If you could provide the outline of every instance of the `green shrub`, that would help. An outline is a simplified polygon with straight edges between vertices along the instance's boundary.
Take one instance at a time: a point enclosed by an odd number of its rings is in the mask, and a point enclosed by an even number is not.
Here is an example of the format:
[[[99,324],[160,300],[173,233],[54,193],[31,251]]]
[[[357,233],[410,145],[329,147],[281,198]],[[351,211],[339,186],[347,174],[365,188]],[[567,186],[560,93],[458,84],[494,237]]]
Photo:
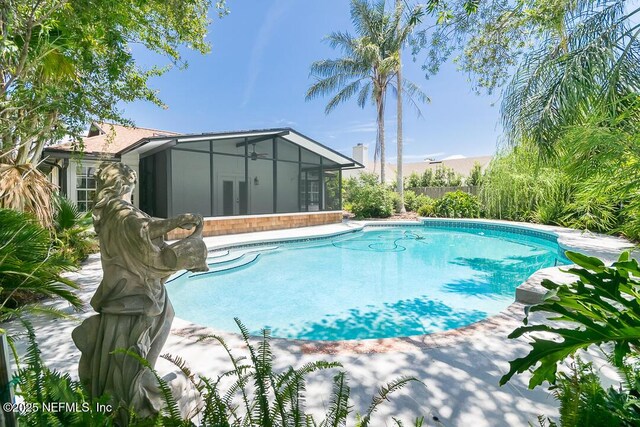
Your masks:
[[[384,218],[392,215],[398,203],[398,195],[384,185],[378,182],[376,174],[362,173],[359,177],[348,180],[345,196],[345,202],[350,204],[350,211],[358,218]]]
[[[558,225],[565,225],[564,219],[566,207],[562,200],[548,200],[540,203],[533,214],[531,219],[536,223]]]
[[[434,186],[433,179],[433,170],[429,168],[427,168],[423,173],[420,179],[420,185],[418,186],[424,187]]]
[[[416,198],[417,196],[415,192],[411,190],[405,190],[404,193],[404,197],[405,207],[407,211],[415,211],[417,208],[415,204]]]
[[[565,210],[566,214],[562,218],[561,225],[579,229],[601,232],[609,232],[615,229],[617,225],[617,208],[616,204],[609,195],[605,195],[591,196],[578,191],[573,201],[566,206]]]
[[[498,154],[492,161],[484,175],[481,190],[479,195],[487,217],[492,218],[520,221],[528,221],[535,220],[545,223],[545,217],[553,217],[554,221],[559,221],[558,214],[550,215],[550,204],[559,204],[562,209],[569,203],[571,184],[570,178],[552,161],[541,158],[536,148],[523,144],[503,153]]]
[[[113,415],[102,411],[95,410],[98,403],[104,406],[108,404],[108,398],[101,398],[92,401],[85,389],[80,382],[72,379],[69,375],[53,371],[46,367],[41,358],[41,354],[37,344],[34,329],[30,323],[22,321],[27,331],[26,335],[28,340],[27,353],[23,364],[21,360],[16,360],[17,369],[14,379],[17,383],[15,392],[16,396],[20,396],[27,407],[40,408],[40,410],[28,411],[18,414],[19,425],[30,426],[113,426]],[[41,410],[44,404],[50,404],[54,402],[68,403],[76,406],[78,410],[46,411]]]
[[[59,252],[70,260],[76,264],[85,259],[89,254],[98,251],[98,244],[95,233],[92,229],[92,217],[90,212],[83,213],[78,209],[77,205],[65,197],[59,195],[55,201],[54,205],[56,209],[54,216],[55,241]]]
[[[482,168],[481,166],[478,162],[474,162],[474,164],[471,171],[470,172],[469,176],[467,177],[465,181],[465,185],[470,186],[476,186],[481,185],[482,173]]]
[[[415,171],[410,174],[406,182],[405,188],[413,188],[420,187],[421,185],[421,179],[420,175],[416,172]]]
[[[586,363],[576,356],[574,361],[570,365],[570,373],[558,372],[556,384],[550,388],[554,396],[560,403],[560,425],[564,427],[603,426],[611,426],[640,425],[640,412],[636,406],[639,402],[636,396],[631,396],[627,393],[611,387],[606,391],[602,385],[599,376],[594,370],[592,363]],[[630,382],[625,379],[627,392],[639,392],[635,379]],[[623,377],[627,376],[623,373]]]
[[[418,215],[423,217],[427,217],[434,216],[435,212],[435,200],[427,196],[423,196],[423,198],[417,210]]]
[[[427,196],[422,194],[416,194],[414,191],[408,190],[405,193],[405,207],[407,211],[418,212],[419,208],[425,205],[433,205],[434,200]]]
[[[436,216],[451,218],[479,218],[481,205],[478,198],[475,196],[458,190],[458,191],[447,193],[441,198],[436,200],[434,204],[434,212]]]
[[[20,307],[26,303],[46,297],[58,296],[68,301],[75,307],[80,307],[81,302],[73,292],[77,285],[71,281],[61,276],[62,272],[72,270],[74,265],[54,250],[49,231],[43,228],[35,218],[27,214],[8,209],[0,209],[0,294],[3,304],[0,308],[0,314],[5,315],[8,310]]]
[[[414,191],[408,190],[404,192],[405,206],[406,210],[412,212],[416,212],[422,201],[425,196],[416,194]]]

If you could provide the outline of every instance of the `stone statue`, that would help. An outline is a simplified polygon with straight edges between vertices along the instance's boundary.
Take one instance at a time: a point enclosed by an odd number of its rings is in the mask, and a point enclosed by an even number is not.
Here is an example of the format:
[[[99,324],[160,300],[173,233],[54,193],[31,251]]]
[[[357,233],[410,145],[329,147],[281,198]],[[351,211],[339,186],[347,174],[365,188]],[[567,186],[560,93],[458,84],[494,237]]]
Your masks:
[[[146,417],[158,412],[164,405],[155,376],[131,357],[123,354],[111,354],[116,349],[132,350],[145,359],[154,367],[169,333],[174,314],[164,284],[168,277],[179,270],[207,271],[207,250],[202,238],[203,219],[200,215],[184,214],[168,219],[152,218],[131,204],[131,195],[136,183],[136,172],[123,163],[103,163],[96,173],[97,185],[96,203],[93,212],[94,227],[99,239],[103,272],[103,278],[90,303],[98,314],[88,318],[72,332],[72,337],[81,354],[79,365],[79,378],[87,387],[92,397],[110,395],[115,408],[120,408],[118,424],[127,424],[126,409],[133,408],[138,416]],[[165,234],[177,227],[194,230],[192,235],[171,245],[162,240]]]

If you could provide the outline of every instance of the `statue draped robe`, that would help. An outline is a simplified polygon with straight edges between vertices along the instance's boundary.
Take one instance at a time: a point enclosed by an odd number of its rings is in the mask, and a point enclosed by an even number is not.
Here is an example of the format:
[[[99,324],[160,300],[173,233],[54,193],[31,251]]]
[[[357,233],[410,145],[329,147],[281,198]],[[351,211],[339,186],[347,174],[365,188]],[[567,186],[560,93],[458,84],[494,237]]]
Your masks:
[[[167,278],[178,269],[168,265],[163,261],[162,250],[166,245],[162,238],[152,239],[149,233],[149,223],[154,220],[130,204],[120,199],[112,199],[103,207],[98,235],[102,257],[103,278],[90,303],[98,314],[88,318],[72,332],[73,340],[82,353],[79,366],[79,379],[87,385],[92,397],[96,398],[106,394],[120,401],[112,401],[116,406],[133,407],[139,417],[146,417],[158,412],[163,404],[155,378],[150,370],[142,366],[133,358],[124,354],[110,354],[116,349],[125,349],[133,351],[154,365],[168,336],[174,315],[164,284]]]

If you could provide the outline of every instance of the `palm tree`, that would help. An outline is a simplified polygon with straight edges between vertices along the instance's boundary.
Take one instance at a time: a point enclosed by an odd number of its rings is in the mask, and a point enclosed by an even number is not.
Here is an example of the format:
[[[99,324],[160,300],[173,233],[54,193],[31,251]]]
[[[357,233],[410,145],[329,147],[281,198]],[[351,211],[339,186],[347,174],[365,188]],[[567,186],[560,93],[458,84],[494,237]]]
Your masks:
[[[385,102],[387,89],[393,86],[393,81],[398,69],[398,53],[396,35],[400,14],[388,14],[385,10],[385,1],[381,0],[371,3],[365,0],[351,0],[351,17],[358,38],[346,32],[335,32],[327,37],[331,47],[340,49],[344,55],[342,58],[317,61],[311,65],[311,73],[317,80],[309,89],[306,95],[307,100],[337,92],[326,106],[325,113],[330,113],[338,105],[356,95],[359,106],[363,108],[371,98],[376,106],[376,120],[377,124],[376,145],[374,160],[380,156],[381,167],[380,180],[385,183],[385,162],[384,117]],[[408,88],[412,88],[410,95],[414,95],[426,100],[426,97],[415,84],[402,80],[405,94]]]
[[[602,2],[585,2],[566,14],[563,31],[549,32],[543,45],[537,50],[526,56],[505,92],[501,109],[504,127],[513,145],[529,139],[546,151],[552,152],[561,135],[568,127],[585,123],[587,118],[597,112],[614,120],[624,112],[629,112],[629,100],[637,97],[640,92],[640,26],[634,22],[640,14],[640,7],[627,12],[625,0],[611,0]]]
[[[406,211],[404,200],[403,165],[403,128],[402,91],[397,91],[397,132],[396,136],[397,140],[397,153],[396,180],[397,184],[396,186],[399,197],[400,213],[405,213]],[[397,81],[397,87],[401,87],[402,77],[402,62],[401,58],[402,48],[402,43],[399,44],[398,51],[398,66],[396,75]],[[403,9],[403,4],[402,0],[396,0],[395,6],[396,8],[396,14],[401,14]],[[398,20],[397,34],[399,35],[401,31],[400,25],[400,21]]]
[[[403,78],[402,77],[402,69],[401,52],[405,43],[417,24],[422,15],[422,11],[420,7],[416,7],[409,13],[404,24],[401,18],[404,11],[404,0],[396,0],[395,4],[396,24],[397,22],[395,40],[397,47],[397,53],[398,61],[396,75],[396,87],[402,87]],[[397,182],[396,186],[400,201],[400,212],[405,213],[403,171],[403,106],[402,94],[410,88],[397,91]],[[428,98],[424,99],[428,102]]]

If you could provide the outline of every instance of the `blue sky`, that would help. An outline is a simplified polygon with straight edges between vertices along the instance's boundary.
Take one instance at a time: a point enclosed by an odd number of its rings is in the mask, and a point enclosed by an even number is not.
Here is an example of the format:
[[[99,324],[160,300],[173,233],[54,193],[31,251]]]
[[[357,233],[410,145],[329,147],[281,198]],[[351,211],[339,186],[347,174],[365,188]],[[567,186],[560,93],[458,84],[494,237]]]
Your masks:
[[[375,109],[373,104],[361,110],[354,101],[338,106],[330,115],[323,114],[328,97],[305,102],[305,93],[313,81],[309,74],[310,64],[316,60],[340,56],[322,40],[332,31],[347,30],[352,33],[348,0],[301,1],[294,0],[228,1],[231,13],[222,19],[214,18],[208,38],[213,50],[206,56],[186,51],[187,69],[175,69],[150,82],[169,109],[164,110],[151,104],[139,102],[122,106],[127,116],[140,126],[190,133],[283,127],[291,127],[349,156],[356,143],[369,144],[371,154],[375,143]],[[432,103],[421,106],[422,117],[418,117],[412,108],[405,104],[404,122],[405,162],[419,161],[428,156],[441,158],[453,155],[471,156],[493,154],[500,134],[498,96],[479,96],[473,93],[465,75],[457,71],[452,63],[444,65],[438,75],[427,80],[420,68],[425,54],[414,63],[407,51],[404,62],[404,76],[418,84],[431,99]],[[396,154],[395,100],[390,95],[387,102],[386,136],[388,160],[394,162]],[[148,53],[133,51],[142,64],[166,65]]]

